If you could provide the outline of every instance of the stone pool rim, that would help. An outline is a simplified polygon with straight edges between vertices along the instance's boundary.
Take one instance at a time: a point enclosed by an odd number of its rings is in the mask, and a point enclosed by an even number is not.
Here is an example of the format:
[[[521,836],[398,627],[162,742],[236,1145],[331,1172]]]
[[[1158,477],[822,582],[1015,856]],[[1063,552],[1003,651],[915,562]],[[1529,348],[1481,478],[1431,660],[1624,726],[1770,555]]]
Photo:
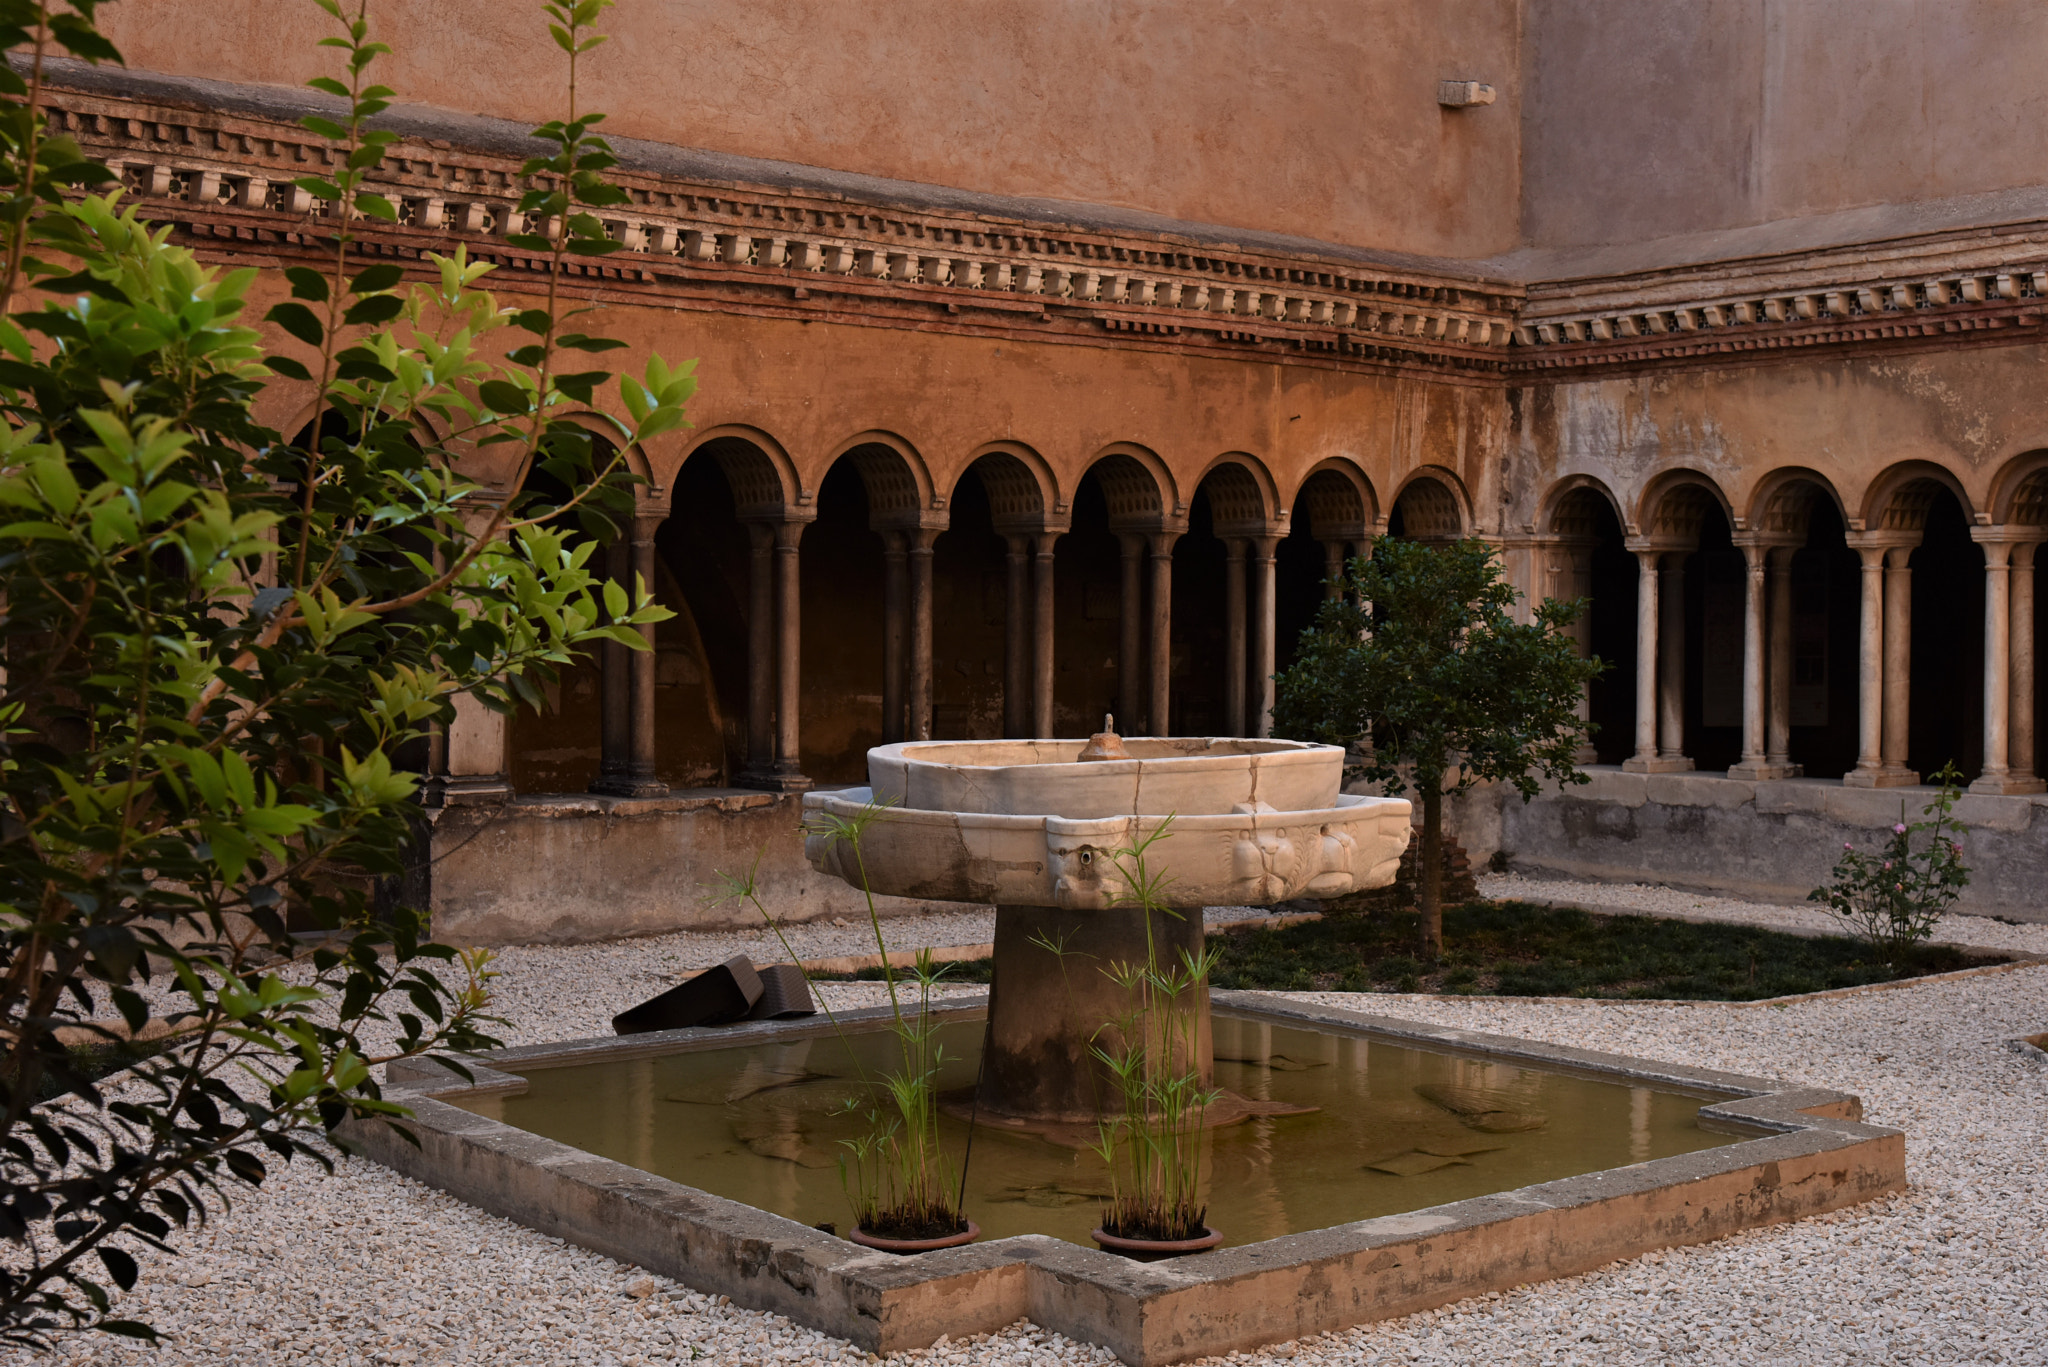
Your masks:
[[[1851,1094],[1221,989],[1213,1005],[1238,1015],[1616,1082],[1718,1096],[1699,1111],[1703,1127],[1754,1136],[1732,1144],[1230,1248],[1168,1263],[1141,1264],[1046,1235],[1022,1235],[907,1258],[874,1252],[788,1219],[472,1113],[444,1098],[511,1092],[526,1085],[511,1070],[733,1047],[830,1030],[820,1018],[518,1046],[477,1057],[473,1085],[428,1062],[390,1068],[386,1096],[413,1109],[417,1148],[380,1124],[351,1123],[343,1132],[351,1147],[397,1171],[543,1233],[887,1354],[1002,1328],[1020,1319],[1110,1350],[1133,1367],[1149,1367],[1285,1341],[1592,1269],[1654,1249],[1696,1243],[1853,1205],[1906,1187],[1903,1132],[1861,1123],[1861,1101]],[[946,1000],[941,1014],[971,1018],[985,1010],[985,996]],[[886,1007],[838,1013],[850,1027],[881,1022]]]

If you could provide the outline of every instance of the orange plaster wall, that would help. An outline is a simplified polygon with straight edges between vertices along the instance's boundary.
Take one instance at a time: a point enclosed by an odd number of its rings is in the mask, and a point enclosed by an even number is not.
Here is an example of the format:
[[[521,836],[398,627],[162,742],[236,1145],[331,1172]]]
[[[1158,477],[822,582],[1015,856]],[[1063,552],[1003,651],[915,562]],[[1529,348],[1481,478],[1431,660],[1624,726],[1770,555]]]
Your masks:
[[[1199,222],[1276,231],[1379,249],[1456,256],[1486,255],[1515,246],[1519,194],[1519,0],[1117,0],[890,0],[879,7],[840,0],[627,0],[603,18],[612,39],[587,59],[582,106],[610,112],[609,131],[663,142],[996,193],[1119,205]],[[563,64],[535,6],[492,0],[371,0],[372,32],[397,50],[372,70],[405,99],[466,112],[534,121],[560,113]],[[333,23],[307,0],[129,0],[102,11],[102,24],[135,69],[293,86],[332,67],[333,52],[314,46]],[[1439,78],[1481,79],[1501,92],[1495,106],[1452,112],[1434,102]]]

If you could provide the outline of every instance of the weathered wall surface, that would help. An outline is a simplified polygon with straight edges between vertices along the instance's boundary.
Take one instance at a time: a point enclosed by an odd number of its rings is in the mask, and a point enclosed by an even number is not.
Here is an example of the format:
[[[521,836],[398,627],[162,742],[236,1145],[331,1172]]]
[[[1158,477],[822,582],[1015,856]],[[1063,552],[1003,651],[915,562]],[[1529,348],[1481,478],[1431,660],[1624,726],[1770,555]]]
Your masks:
[[[1826,883],[1846,841],[1869,850],[1902,818],[1915,822],[1933,795],[1933,789],[1854,789],[1824,779],[1751,783],[1711,774],[1638,775],[1604,767],[1589,771],[1594,781],[1565,793],[1549,792],[1526,805],[1512,799],[1502,802],[1500,840],[1516,871],[1613,881],[1642,881],[1769,901],[1802,902],[1810,890]],[[1959,907],[1970,913],[2048,922],[2040,891],[2048,882],[2048,798],[1964,795],[1956,810],[1972,880]]]
[[[1416,5],[1408,0],[1130,0],[1110,6],[1091,0],[894,0],[882,10],[837,0],[636,0],[604,16],[611,40],[586,59],[581,107],[609,111],[607,131],[674,144],[995,193],[1118,205],[1200,222],[1276,231],[1385,250],[1474,257],[1512,248],[1517,226],[1519,0]],[[397,48],[374,72],[407,99],[471,113],[538,121],[561,111],[562,64],[535,8],[485,0],[371,5],[374,33]],[[102,24],[135,69],[220,77],[222,54],[233,53],[232,79],[292,86],[333,67],[332,54],[313,46],[332,26],[314,6],[279,0],[153,0],[108,8]],[[1446,111],[1434,99],[1441,78],[1486,80],[1502,93],[1492,108]]]
[[[1638,0],[1529,0],[1525,33],[1523,206],[1526,238],[1537,246],[1609,244],[1749,225],[1855,206],[1933,199],[2040,183],[2039,147],[2048,135],[2048,92],[2037,76],[2048,55],[2048,7],[1981,0],[1692,0],[1651,4]]]
[[[432,919],[435,936],[460,945],[597,941],[687,929],[767,930],[751,904],[726,900],[719,875],[755,871],[762,903],[779,919],[794,922],[837,916],[866,917],[860,891],[839,880],[815,873],[802,856],[800,799],[789,795],[731,792],[635,800],[557,796],[502,805],[445,808],[437,812],[432,837]],[[960,908],[908,899],[877,897],[883,915]]]
[[[1616,494],[1627,519],[1635,522],[1643,492],[1660,472],[1682,467],[1709,476],[1727,497],[1737,518],[1749,516],[1754,492],[1775,471],[1802,466],[1829,481],[1851,520],[1861,518],[1873,483],[1902,461],[1931,461],[1954,475],[1969,513],[1988,512],[2008,460],[2048,445],[2048,393],[2037,382],[2048,348],[2023,345],[1878,358],[1852,358],[1708,370],[1680,371],[1510,391],[1511,460],[1505,492],[1512,524],[1535,522],[1541,501],[1560,479],[1589,475]]]

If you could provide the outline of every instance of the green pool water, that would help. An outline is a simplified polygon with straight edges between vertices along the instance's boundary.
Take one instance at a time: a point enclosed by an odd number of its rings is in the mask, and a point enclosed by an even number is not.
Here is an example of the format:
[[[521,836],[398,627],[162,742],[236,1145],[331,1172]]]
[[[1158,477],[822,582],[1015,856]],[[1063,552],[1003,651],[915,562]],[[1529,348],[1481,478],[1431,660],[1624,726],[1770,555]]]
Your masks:
[[[1210,1132],[1206,1176],[1210,1224],[1238,1245],[1736,1142],[1741,1136],[1700,1129],[1696,1110],[1709,1099],[1219,1013],[1214,1020],[1217,1083],[1244,1096],[1318,1108],[1312,1113],[1250,1120]],[[883,1031],[839,1037],[822,1030],[778,1043],[530,1069],[524,1095],[478,1098],[457,1104],[556,1141],[811,1225],[851,1223],[838,1169],[839,1141],[862,1129],[844,1102],[860,1093],[860,1069],[873,1077],[889,1065],[896,1045]],[[1102,1163],[1093,1153],[983,1126],[976,1133],[966,1187],[966,1208],[988,1239],[1035,1232],[1087,1244],[1105,1185]],[[973,1019],[944,1026],[944,1087],[972,1086],[983,1026]],[[949,1115],[940,1123],[955,1164],[966,1147],[968,1124]]]

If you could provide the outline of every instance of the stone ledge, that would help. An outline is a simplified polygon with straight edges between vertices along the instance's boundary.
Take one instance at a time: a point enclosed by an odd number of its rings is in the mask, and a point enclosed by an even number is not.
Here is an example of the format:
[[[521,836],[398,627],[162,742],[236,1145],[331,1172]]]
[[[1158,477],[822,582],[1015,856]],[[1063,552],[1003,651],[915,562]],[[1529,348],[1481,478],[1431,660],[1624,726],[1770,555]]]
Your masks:
[[[1762,1135],[1732,1145],[1238,1247],[1178,1262],[1142,1265],[1044,1236],[1023,1236],[903,1259],[873,1253],[792,1221],[591,1155],[461,1110],[442,1099],[465,1092],[458,1079],[393,1078],[392,1097],[414,1108],[417,1149],[381,1125],[350,1125],[346,1137],[379,1162],[530,1227],[889,1354],[1003,1326],[1023,1317],[1072,1338],[1103,1345],[1134,1367],[1151,1367],[1298,1338],[1593,1268],[1655,1248],[1694,1243],[1851,1205],[1905,1187],[1903,1134],[1857,1122],[1857,1099],[1846,1094],[1245,994],[1217,992],[1217,1004],[1245,1014],[1620,1080],[1660,1083],[1723,1097],[1701,1110],[1704,1123]],[[717,1046],[806,1028],[764,1022],[757,1026],[534,1046],[488,1055],[496,1073],[521,1062]]]

